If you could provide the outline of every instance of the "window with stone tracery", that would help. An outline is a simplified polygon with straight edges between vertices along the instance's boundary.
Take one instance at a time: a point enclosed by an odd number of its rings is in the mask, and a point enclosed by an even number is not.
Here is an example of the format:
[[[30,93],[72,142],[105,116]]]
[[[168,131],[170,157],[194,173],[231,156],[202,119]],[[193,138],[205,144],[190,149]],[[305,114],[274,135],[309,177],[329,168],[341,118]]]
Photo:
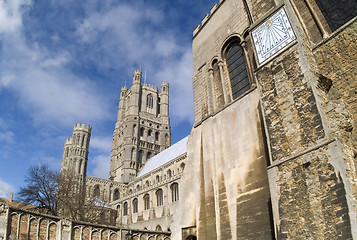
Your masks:
[[[163,193],[162,189],[158,189],[156,192],[157,204],[157,206],[162,206],[163,204]]]
[[[134,199],[133,200],[133,213],[137,213],[138,211],[138,199],[136,198]]]
[[[147,104],[146,102],[147,107],[152,108],[153,108],[153,98],[152,94],[148,94],[147,97]]]

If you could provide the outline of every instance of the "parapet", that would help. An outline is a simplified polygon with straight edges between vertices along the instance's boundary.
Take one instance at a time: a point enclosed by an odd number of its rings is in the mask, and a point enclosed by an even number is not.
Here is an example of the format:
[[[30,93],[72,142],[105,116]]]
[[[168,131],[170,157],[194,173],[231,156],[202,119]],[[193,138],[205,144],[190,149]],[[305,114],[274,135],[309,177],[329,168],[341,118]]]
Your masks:
[[[73,132],[74,131],[79,131],[77,130],[85,131],[90,133],[92,128],[89,124],[83,123],[76,123],[74,126]]]
[[[208,13],[202,18],[201,23],[202,24],[199,24],[194,28],[193,33],[193,37],[197,36],[196,35],[200,30],[206,23],[210,18],[213,14],[218,8],[224,0],[219,0],[219,3],[215,3],[212,7],[211,6],[210,13]]]

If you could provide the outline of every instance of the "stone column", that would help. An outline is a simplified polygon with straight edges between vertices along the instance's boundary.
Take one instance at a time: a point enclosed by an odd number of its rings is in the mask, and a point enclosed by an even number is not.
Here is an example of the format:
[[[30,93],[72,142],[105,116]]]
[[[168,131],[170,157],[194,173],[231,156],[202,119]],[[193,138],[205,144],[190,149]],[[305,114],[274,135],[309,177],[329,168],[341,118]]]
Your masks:
[[[208,85],[207,89],[208,89],[207,95],[208,101],[208,113],[211,115],[216,108],[215,96],[214,94],[213,77],[213,70],[211,67],[208,71]]]
[[[223,63],[224,62],[220,61],[218,63],[220,75],[221,80],[222,88],[224,99],[224,103],[226,104],[228,103],[227,94],[227,90],[225,86],[224,80],[223,69]]]

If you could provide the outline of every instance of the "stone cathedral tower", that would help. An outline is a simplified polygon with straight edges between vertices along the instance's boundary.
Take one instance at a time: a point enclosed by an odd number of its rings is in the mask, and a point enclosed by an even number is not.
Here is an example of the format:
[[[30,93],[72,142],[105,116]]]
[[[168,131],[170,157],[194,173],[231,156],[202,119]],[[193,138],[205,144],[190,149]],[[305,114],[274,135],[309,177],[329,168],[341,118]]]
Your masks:
[[[62,160],[61,173],[65,170],[72,170],[76,174],[80,175],[80,182],[84,183],[86,175],[88,156],[89,143],[91,134],[91,126],[84,123],[76,123],[74,126],[73,133],[72,137],[65,140],[64,151]]]
[[[110,179],[115,181],[127,183],[135,178],[137,173],[149,158],[165,149],[171,145],[171,138],[169,118],[169,86],[167,82],[162,83],[160,92],[156,87],[145,83],[141,85],[142,72],[139,70],[134,70],[133,81],[131,88],[123,87],[121,90],[117,120],[113,136],[110,170]]]

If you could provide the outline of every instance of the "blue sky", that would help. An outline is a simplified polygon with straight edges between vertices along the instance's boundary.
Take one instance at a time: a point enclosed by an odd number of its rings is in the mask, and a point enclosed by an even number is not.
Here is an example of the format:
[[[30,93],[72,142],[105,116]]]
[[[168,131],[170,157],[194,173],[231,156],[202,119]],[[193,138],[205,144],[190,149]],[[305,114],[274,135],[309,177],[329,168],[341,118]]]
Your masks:
[[[116,119],[120,89],[124,85],[130,86],[134,69],[140,68],[146,72],[146,81],[157,86],[163,81],[170,82],[170,112],[172,132],[172,144],[189,134],[193,121],[192,84],[192,55],[191,46],[192,31],[216,1],[208,0],[150,0],[127,1],[121,0],[39,0],[0,0],[0,197],[9,197],[9,193],[18,191],[30,166],[41,163],[46,163],[55,170],[59,171],[65,138],[71,136],[74,122],[86,122],[92,126],[92,134],[88,167],[88,175],[107,178],[109,165],[112,133]]]

